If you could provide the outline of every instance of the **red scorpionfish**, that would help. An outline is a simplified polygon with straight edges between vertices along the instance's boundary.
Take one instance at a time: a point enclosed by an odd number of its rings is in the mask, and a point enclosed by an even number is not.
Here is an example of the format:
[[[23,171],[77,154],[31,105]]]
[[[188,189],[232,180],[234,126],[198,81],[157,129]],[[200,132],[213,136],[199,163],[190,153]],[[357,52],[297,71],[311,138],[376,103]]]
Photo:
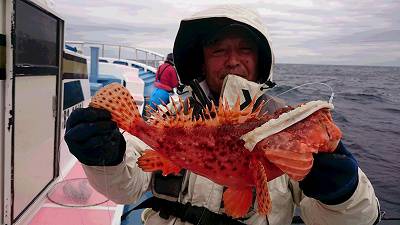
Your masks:
[[[321,109],[304,119],[279,132],[269,136],[256,144],[252,152],[246,148],[241,136],[270,121],[294,109],[290,107],[280,110],[273,115],[260,113],[261,106],[254,108],[254,101],[246,108],[240,111],[239,99],[232,108],[225,102],[220,99],[218,109],[214,106],[203,111],[203,118],[194,119],[192,108],[184,112],[182,99],[178,106],[174,105],[175,112],[167,114],[154,111],[148,121],[143,120],[134,101],[128,90],[119,84],[113,83],[99,90],[90,103],[91,107],[106,109],[111,112],[113,121],[117,123],[118,127],[139,138],[153,149],[148,150],[139,158],[137,163],[142,170],[149,172],[161,170],[163,175],[176,174],[183,168],[205,177],[219,184],[227,187],[223,195],[225,213],[235,218],[239,218],[246,215],[252,203],[252,188],[256,188],[257,210],[260,215],[267,215],[271,209],[271,202],[268,190],[268,169],[272,163],[295,180],[302,180],[311,169],[313,162],[312,153],[334,151],[341,137],[341,131],[333,122],[329,110]]]

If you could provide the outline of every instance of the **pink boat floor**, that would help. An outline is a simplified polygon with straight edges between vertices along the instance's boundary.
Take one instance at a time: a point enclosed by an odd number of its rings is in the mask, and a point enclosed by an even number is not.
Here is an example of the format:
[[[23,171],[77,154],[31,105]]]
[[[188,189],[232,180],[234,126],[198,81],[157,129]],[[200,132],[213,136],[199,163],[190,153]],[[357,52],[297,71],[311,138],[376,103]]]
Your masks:
[[[112,220],[114,212],[114,210],[107,211],[107,210],[90,209],[74,208],[66,208],[46,207],[42,207],[33,219],[29,225],[108,225],[112,224]]]
[[[46,200],[40,209],[35,215],[29,224],[30,225],[108,225],[112,224],[114,213],[116,209],[116,204],[111,201],[107,201],[104,203],[95,206],[85,207],[68,207],[56,204],[46,199]],[[71,170],[65,177],[61,182],[71,179],[82,178],[86,178],[81,164],[78,161]],[[96,192],[90,197],[90,202],[101,202],[105,200],[104,196]]]

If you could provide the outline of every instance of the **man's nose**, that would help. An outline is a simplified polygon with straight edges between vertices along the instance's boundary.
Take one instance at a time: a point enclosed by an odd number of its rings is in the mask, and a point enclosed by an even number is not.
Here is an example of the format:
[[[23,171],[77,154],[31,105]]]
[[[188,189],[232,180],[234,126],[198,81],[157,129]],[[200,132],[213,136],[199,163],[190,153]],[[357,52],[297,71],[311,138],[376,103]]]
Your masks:
[[[240,63],[240,58],[239,53],[238,55],[235,51],[231,51],[230,53],[229,51],[228,57],[226,61],[226,65],[229,67],[235,67],[239,65]]]

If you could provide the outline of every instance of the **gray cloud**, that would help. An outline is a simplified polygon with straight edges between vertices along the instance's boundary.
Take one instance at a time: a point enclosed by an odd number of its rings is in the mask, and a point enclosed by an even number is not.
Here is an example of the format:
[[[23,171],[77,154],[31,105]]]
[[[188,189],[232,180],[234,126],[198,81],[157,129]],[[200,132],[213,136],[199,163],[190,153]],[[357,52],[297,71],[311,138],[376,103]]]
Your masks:
[[[166,29],[159,27],[134,26],[119,26],[119,24],[110,24],[106,25],[92,24],[93,25],[87,24],[78,24],[76,25],[67,27],[67,30],[73,32],[79,31],[92,32],[97,31],[112,32],[131,33],[134,31],[140,33],[159,33],[164,32],[167,30]]]
[[[400,42],[400,30],[390,30],[388,31],[372,31],[366,34],[364,37],[361,34],[360,41],[363,42]]]
[[[399,1],[347,0],[338,1],[318,0],[283,0],[279,1],[265,0],[253,1],[237,0],[233,1],[221,0],[220,3],[228,3],[232,2],[242,4],[259,12],[271,34],[272,41],[278,63],[338,64],[377,65],[400,65],[399,54],[400,38],[400,18],[397,13],[400,9]],[[190,2],[181,0],[172,1],[153,0],[139,1],[123,0],[115,1],[111,0],[97,1],[63,0],[54,0],[56,4],[56,10],[66,19],[66,35],[67,39],[90,41],[103,41],[108,43],[127,44],[159,51],[165,53],[170,51],[181,19],[190,15],[194,12],[216,4],[213,0],[191,1]]]

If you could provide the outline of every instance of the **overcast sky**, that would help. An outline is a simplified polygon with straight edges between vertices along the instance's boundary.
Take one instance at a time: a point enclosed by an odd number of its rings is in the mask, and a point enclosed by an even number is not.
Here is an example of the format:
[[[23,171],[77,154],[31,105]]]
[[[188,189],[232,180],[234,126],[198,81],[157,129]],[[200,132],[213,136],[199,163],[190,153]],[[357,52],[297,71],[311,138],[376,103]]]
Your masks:
[[[55,4],[55,9],[64,19],[66,23],[66,40],[97,41],[109,43],[129,45],[154,50],[164,54],[172,50],[174,39],[178,29],[180,20],[202,9],[219,4],[242,4],[258,12],[266,25],[271,37],[277,63],[333,64],[348,65],[371,65],[400,66],[400,0],[344,0],[340,1],[326,0],[284,0],[268,1],[264,0],[256,1],[233,0],[229,1],[221,0],[217,1],[205,0],[200,1],[182,0],[165,1],[161,0],[84,0],[53,0]]]

